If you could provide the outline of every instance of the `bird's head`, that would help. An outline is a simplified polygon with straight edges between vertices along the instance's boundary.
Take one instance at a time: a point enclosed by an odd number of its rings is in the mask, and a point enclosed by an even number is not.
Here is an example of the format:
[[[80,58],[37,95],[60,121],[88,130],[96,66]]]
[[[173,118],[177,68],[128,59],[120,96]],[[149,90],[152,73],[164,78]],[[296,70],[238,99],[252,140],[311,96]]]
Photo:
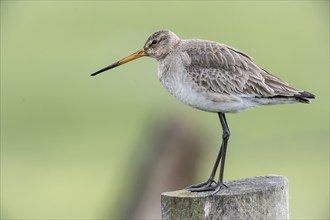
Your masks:
[[[168,30],[162,30],[155,32],[149,37],[144,46],[143,49],[146,55],[154,58],[158,60],[160,60],[167,56],[172,50],[176,47],[180,40],[179,37],[172,32]]]
[[[149,37],[144,46],[144,47],[131,55],[116,62],[90,75],[94,76],[100,73],[118,66],[138,58],[145,56],[149,56],[154,58],[158,60],[161,60],[165,58],[177,45],[180,41],[179,37],[172,32],[168,30],[162,30],[155,32]]]

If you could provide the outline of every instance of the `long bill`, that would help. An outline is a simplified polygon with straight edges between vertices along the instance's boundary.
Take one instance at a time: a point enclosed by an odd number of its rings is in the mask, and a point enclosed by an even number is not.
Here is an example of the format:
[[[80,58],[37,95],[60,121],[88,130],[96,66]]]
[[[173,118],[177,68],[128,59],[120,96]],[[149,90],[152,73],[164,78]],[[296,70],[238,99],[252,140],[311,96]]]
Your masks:
[[[144,50],[143,48],[138,51],[125,58],[122,59],[104,68],[99,70],[92,74],[90,75],[93,76],[94,76],[98,74],[107,70],[111,69],[128,62],[141,57],[146,55]]]

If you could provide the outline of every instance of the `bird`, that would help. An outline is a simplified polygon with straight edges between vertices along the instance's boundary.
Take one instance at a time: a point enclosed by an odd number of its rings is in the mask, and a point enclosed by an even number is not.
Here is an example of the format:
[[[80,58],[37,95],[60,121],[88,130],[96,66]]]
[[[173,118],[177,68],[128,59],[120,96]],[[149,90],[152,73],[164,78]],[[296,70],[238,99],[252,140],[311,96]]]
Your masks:
[[[207,40],[195,39],[180,39],[176,34],[169,30],[162,29],[155,32],[149,36],[142,49],[110,65],[91,74],[91,76],[95,76],[105,71],[116,67],[138,58],[146,56],[147,57],[155,58],[158,64],[158,77],[161,83],[167,90],[173,96],[185,104],[197,109],[209,112],[217,113],[219,118],[222,129],[222,142],[210,175],[206,181],[201,183],[189,186],[185,189],[192,192],[196,192],[211,191],[214,195],[224,188],[228,188],[223,180],[226,154],[230,132],[226,117],[226,113],[237,113],[245,111],[255,107],[267,105],[299,103],[309,103],[316,97],[312,93],[292,87],[286,82],[257,65],[250,56],[232,47],[225,44]],[[219,175],[216,182],[215,176],[219,167],[220,167]]]

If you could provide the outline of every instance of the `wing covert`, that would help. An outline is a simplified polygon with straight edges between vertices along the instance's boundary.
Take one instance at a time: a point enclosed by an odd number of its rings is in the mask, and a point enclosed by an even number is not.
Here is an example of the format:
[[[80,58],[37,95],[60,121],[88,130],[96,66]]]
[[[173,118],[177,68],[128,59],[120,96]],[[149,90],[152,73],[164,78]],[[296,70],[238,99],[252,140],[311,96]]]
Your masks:
[[[237,50],[226,45],[215,42],[196,40],[189,43],[184,51],[190,57],[190,62],[186,64],[185,68],[195,82],[201,86],[212,92],[227,94],[234,94],[242,96],[257,97],[269,97],[281,95],[286,96],[291,96],[297,93],[297,90],[291,87],[285,82],[274,76],[257,66],[249,56]]]

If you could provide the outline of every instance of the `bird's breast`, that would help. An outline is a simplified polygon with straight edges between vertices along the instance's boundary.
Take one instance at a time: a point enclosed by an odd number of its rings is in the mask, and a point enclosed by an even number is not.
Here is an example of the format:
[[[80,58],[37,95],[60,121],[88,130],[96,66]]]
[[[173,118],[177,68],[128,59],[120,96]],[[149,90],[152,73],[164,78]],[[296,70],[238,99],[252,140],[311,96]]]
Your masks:
[[[181,66],[179,62],[175,62],[170,65],[165,65],[159,64],[158,72],[158,76],[160,81],[165,88],[175,97],[184,103],[193,107],[197,107],[197,102],[200,101],[202,91],[195,91],[196,89],[195,84],[190,77],[186,71],[182,64]]]
[[[226,95],[212,93],[208,91],[203,87],[194,82],[190,76],[183,67],[172,68],[174,66],[166,66],[166,67],[159,65],[158,73],[159,79],[162,84],[167,90],[171,94],[183,103],[195,108],[206,111],[215,112],[233,112],[237,111],[232,109],[233,107],[228,105],[228,103],[233,103],[240,102],[236,98]]]
[[[238,96],[219,93],[214,92],[209,90],[202,86],[197,84],[191,77],[179,59],[175,61],[170,63],[169,62],[165,63],[159,62],[158,65],[158,75],[159,79],[162,84],[169,92],[171,94],[183,103],[195,108],[206,111],[212,112],[235,113],[243,111],[250,108],[255,105],[248,100],[245,100]]]

